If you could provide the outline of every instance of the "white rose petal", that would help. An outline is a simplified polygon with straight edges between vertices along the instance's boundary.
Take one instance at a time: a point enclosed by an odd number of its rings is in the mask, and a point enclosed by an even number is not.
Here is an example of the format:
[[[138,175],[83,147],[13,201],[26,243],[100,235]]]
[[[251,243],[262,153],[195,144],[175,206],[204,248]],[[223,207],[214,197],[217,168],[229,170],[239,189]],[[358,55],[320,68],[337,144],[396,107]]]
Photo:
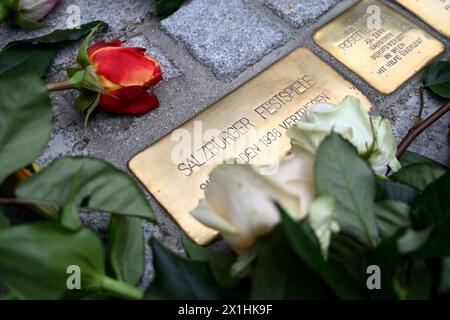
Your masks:
[[[375,144],[374,149],[368,160],[372,167],[375,172],[379,175],[384,175],[386,172],[388,166],[395,172],[399,170],[402,167],[396,157],[397,147],[397,141],[393,135],[391,126],[388,120],[380,117],[373,117],[372,120],[375,132],[376,141]]]
[[[314,199],[315,195],[314,174],[314,159],[307,155],[297,154],[293,154],[286,157],[281,160],[278,172],[274,176],[274,180],[279,181],[280,185],[286,192],[296,196],[299,202],[294,211],[288,212],[293,220],[298,220],[304,217],[308,211],[311,203]]]
[[[325,195],[322,195],[314,200],[310,207],[310,211],[308,217],[310,225],[314,232],[319,242],[323,256],[327,257],[332,234],[339,232],[339,225],[335,219],[336,215],[335,208],[335,201],[333,197]]]
[[[266,183],[256,170],[250,166],[242,165],[221,165],[212,172],[211,177],[211,181],[206,189],[205,195],[205,199],[191,214],[204,224],[221,232],[225,240],[239,253],[243,253],[250,249],[254,244],[257,238],[271,231],[274,226],[279,223],[279,216],[278,211],[268,193],[272,191],[277,194],[276,186]]]

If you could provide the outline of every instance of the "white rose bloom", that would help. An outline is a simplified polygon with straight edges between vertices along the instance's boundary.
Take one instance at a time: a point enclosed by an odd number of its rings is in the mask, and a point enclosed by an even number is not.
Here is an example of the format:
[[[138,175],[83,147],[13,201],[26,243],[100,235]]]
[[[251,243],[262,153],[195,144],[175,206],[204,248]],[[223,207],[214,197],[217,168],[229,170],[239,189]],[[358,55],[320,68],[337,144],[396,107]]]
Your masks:
[[[338,105],[326,104],[317,104],[312,106],[306,113],[302,120],[288,130],[288,135],[291,139],[293,149],[302,152],[315,156],[318,148],[323,139],[332,132],[338,133],[351,142],[355,146],[359,153],[367,158],[373,169],[378,175],[384,175],[389,165],[393,171],[397,171],[401,167],[396,157],[396,148],[397,144],[394,137],[388,120],[377,117],[370,117],[368,113],[357,97],[347,96]]]
[[[46,16],[56,5],[60,0],[18,0],[18,10],[21,15],[28,20],[36,22],[40,20]]]
[[[205,199],[201,200],[197,208],[193,210],[192,215],[203,224],[220,232],[224,238],[237,253],[246,254],[253,246],[258,238],[270,232],[280,221],[280,216],[274,202],[280,204],[294,220],[298,220],[305,216],[314,197],[313,170],[313,162],[310,157],[293,155],[281,160],[278,173],[271,176],[262,176],[257,169],[249,165],[220,165],[210,174],[211,181],[206,188]]]

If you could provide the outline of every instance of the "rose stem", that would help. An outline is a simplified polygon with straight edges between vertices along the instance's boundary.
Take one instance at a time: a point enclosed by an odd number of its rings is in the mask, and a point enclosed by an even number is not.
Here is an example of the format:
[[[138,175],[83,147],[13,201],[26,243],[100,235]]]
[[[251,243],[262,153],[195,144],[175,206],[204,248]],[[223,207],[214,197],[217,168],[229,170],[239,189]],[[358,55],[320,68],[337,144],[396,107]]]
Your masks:
[[[420,104],[418,115],[417,115],[415,123],[413,127],[417,126],[423,121],[422,116],[424,108],[424,87],[422,83],[421,83],[419,88],[419,92]]]
[[[73,81],[70,79],[64,81],[52,83],[47,84],[47,89],[50,91],[58,91],[70,89],[73,89],[74,87]]]
[[[399,145],[397,153],[397,158],[400,158],[408,148],[410,145],[421,133],[447,113],[450,109],[450,100],[440,108],[426,119],[413,126],[405,137]]]

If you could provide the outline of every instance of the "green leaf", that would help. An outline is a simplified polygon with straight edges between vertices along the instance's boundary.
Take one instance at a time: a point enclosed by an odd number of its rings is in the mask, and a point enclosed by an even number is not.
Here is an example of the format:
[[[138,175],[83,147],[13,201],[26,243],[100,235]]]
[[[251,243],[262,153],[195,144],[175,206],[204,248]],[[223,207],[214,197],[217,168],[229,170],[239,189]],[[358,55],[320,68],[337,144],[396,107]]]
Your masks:
[[[0,230],[3,229],[8,228],[9,226],[9,221],[0,210]]]
[[[420,154],[409,151],[406,151],[399,160],[403,168],[404,167],[414,164],[427,164],[431,165],[442,166],[440,163]]]
[[[68,204],[63,206],[60,213],[61,217],[60,216],[61,225],[71,230],[78,230],[83,227],[82,226],[78,213],[76,205],[74,203],[70,203]]]
[[[200,261],[190,260],[175,254],[165,248],[157,241],[152,239],[151,245],[154,257],[155,279],[146,294],[146,298],[151,299],[179,299],[183,300],[190,299],[208,300],[223,299],[229,297],[225,289],[217,284],[211,271],[208,263]]]
[[[184,0],[156,0],[155,3],[158,15],[162,17],[166,17],[173,13],[174,12],[180,7]]]
[[[355,281],[365,288],[365,294],[372,299],[392,299],[396,298],[393,279],[397,271],[400,262],[400,258],[397,252],[397,246],[396,244],[398,236],[397,234],[390,238],[383,239],[376,248],[368,248],[368,250],[363,251],[347,260],[341,262],[341,265],[345,267],[352,276]],[[377,289],[369,290],[368,284],[373,284],[373,278],[374,272],[367,268],[370,266],[378,266],[380,269],[381,283],[381,289]]]
[[[411,204],[414,200],[418,194],[417,190],[413,189],[413,188],[403,184],[397,182],[384,180],[378,180],[376,183],[376,202],[387,200],[392,200],[399,201],[403,202],[407,204]]]
[[[10,8],[0,0],[0,23],[4,22],[9,16],[11,12]]]
[[[439,282],[439,286],[438,289],[440,294],[443,294],[449,296],[450,292],[450,257],[446,257],[442,259],[442,267],[441,274]]]
[[[431,226],[427,228],[419,231],[410,229],[406,230],[406,231],[398,240],[397,244],[398,248],[398,252],[402,254],[408,254],[416,250],[422,246],[428,239],[431,233],[433,228]]]
[[[444,98],[450,98],[450,61],[438,61],[432,63],[425,69],[424,74],[424,81],[425,85],[431,89],[435,93],[440,96]]]
[[[329,251],[329,259],[332,260],[337,261],[342,264],[350,260],[356,256],[360,255],[366,252],[370,249],[367,245],[361,242],[357,239],[348,234],[340,232],[340,233],[332,235]]]
[[[82,226],[78,213],[77,206],[75,202],[75,198],[79,187],[80,177],[81,170],[76,173],[74,177],[70,183],[70,191],[67,196],[64,200],[64,203],[61,210],[60,217],[61,224],[66,227],[72,230],[79,230]]]
[[[210,265],[213,274],[217,282],[226,288],[230,288],[234,286],[238,283],[239,279],[231,276],[231,271],[232,265],[235,263],[236,259],[232,257],[221,254],[207,249],[198,245],[189,239],[185,236],[182,237],[183,245],[189,257],[194,260],[208,262]]]
[[[437,258],[445,256],[450,256],[450,216],[448,216],[440,223],[435,227],[428,239],[423,246],[413,253],[413,256],[417,259],[424,259]]]
[[[92,28],[98,25],[102,28],[108,27],[104,22],[95,21],[84,25],[79,28],[62,30],[57,30],[47,35],[31,39],[22,40],[11,42],[0,51],[0,73],[13,69],[16,75],[25,71],[34,72],[41,76],[46,72],[52,61],[57,51],[69,42],[75,41],[85,36],[90,32]]]
[[[392,237],[385,239],[380,243],[378,247],[367,252],[363,259],[364,261],[362,269],[364,273],[364,278],[366,282],[370,275],[366,273],[368,266],[374,265],[380,267],[381,277],[381,290],[369,290],[369,293],[378,299],[387,299],[391,300],[396,298],[395,284],[394,279],[399,267],[401,261],[397,251],[397,245],[398,233]]]
[[[38,222],[0,230],[0,283],[4,284],[13,296],[22,299],[62,299],[98,298],[108,296],[137,299],[142,297],[142,291],[127,284],[105,276],[104,253],[102,243],[93,232],[85,228],[75,231],[70,230],[54,222]],[[80,279],[80,289],[68,290],[68,284],[74,284],[70,276],[75,276],[78,268]]]
[[[439,222],[450,215],[450,199],[449,195],[450,185],[450,172],[448,172],[432,183],[413,201],[411,214],[415,229],[422,229],[431,225],[441,223]]]
[[[398,232],[403,229],[409,228],[411,226],[411,222],[409,216],[410,209],[408,205],[402,202],[394,200],[387,200],[380,202],[376,203],[375,211],[378,228],[380,233],[381,237],[385,238],[389,238]]]
[[[314,235],[306,222],[302,222],[298,223],[293,221],[288,215],[283,213],[282,216],[282,225],[288,240],[291,246],[300,259],[318,276],[322,278],[333,291],[340,299],[359,299],[363,298],[361,290],[346,271],[338,264],[330,260],[325,261],[321,253],[320,247]]]
[[[50,138],[52,127],[52,108],[50,99],[45,85],[37,75],[29,74],[13,74],[9,73],[0,74],[0,182],[2,182],[8,175],[32,162],[38,157],[45,147]]]
[[[32,201],[52,203],[63,206],[71,191],[71,183],[77,176],[78,182],[74,202],[78,207],[109,212],[117,214],[134,216],[154,221],[155,219],[152,209],[145,196],[133,178],[104,161],[90,158],[63,158],[55,161],[46,168],[31,177],[16,188],[16,197]]]
[[[112,215],[109,227],[109,254],[108,258],[113,271],[117,278],[134,286],[138,284],[143,274],[145,266],[145,257],[144,252],[145,248],[144,241],[144,235],[141,223],[141,219],[132,217],[127,217],[116,215]]]
[[[99,21],[95,21],[82,25],[78,28],[55,30],[49,34],[34,38],[15,41],[9,43],[3,50],[16,46],[20,44],[50,44],[67,45],[66,41],[75,41],[89,34],[93,28],[97,27],[97,25],[99,29],[105,30],[108,26],[105,22]]]
[[[414,261],[405,283],[400,280],[397,284],[397,290],[400,294],[400,298],[404,300],[427,300],[431,299],[433,282],[433,277],[431,272],[427,266],[423,261]]]
[[[360,158],[355,148],[346,140],[337,134],[331,134],[322,142],[316,155],[315,174],[316,189],[319,194],[329,194],[335,198],[337,206],[337,214],[336,218],[342,230],[353,234],[373,247],[377,245],[379,237],[374,211],[375,185],[375,177],[369,166],[364,160]]]
[[[2,2],[12,10],[14,11],[18,11],[19,1],[20,0],[1,0]]]
[[[60,47],[49,45],[18,44],[8,49],[3,49],[0,53],[0,74],[9,71],[13,71],[16,75],[25,72],[33,72],[42,77],[47,71]]]
[[[423,191],[427,186],[436,180],[449,171],[448,169],[443,166],[438,166],[427,164],[413,164],[403,168],[398,172],[390,176],[390,179],[409,186],[414,188],[419,191]]]
[[[68,292],[66,282],[70,274],[67,273],[67,268],[74,265],[79,267],[81,271],[81,291],[101,288],[104,275],[104,256],[102,244],[93,232],[85,229],[75,232],[68,230],[54,222],[40,222],[32,224],[23,225],[1,230],[0,235],[0,282],[6,285],[10,292],[20,299],[58,299]]]
[[[268,299],[272,300],[287,299],[321,299],[333,296],[320,277],[311,271],[308,267],[297,255],[290,246],[282,228],[279,225],[272,233],[265,237],[258,240],[256,247],[257,253],[252,278],[251,299]]]

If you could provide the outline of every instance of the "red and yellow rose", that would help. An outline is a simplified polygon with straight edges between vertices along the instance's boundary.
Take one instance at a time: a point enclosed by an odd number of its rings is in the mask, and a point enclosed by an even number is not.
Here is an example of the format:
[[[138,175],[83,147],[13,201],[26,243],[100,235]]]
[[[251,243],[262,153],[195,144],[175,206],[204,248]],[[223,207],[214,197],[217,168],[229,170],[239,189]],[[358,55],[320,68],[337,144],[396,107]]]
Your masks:
[[[162,71],[160,66],[156,60],[145,54],[146,49],[133,47],[122,47],[122,41],[119,40],[108,43],[104,42],[100,42],[92,46],[88,50],[88,56],[97,75],[101,85],[107,93],[100,93],[99,107],[111,113],[122,113],[141,114],[146,112],[159,106],[159,102],[157,98],[153,93],[149,93],[147,89],[156,85],[162,80]]]

